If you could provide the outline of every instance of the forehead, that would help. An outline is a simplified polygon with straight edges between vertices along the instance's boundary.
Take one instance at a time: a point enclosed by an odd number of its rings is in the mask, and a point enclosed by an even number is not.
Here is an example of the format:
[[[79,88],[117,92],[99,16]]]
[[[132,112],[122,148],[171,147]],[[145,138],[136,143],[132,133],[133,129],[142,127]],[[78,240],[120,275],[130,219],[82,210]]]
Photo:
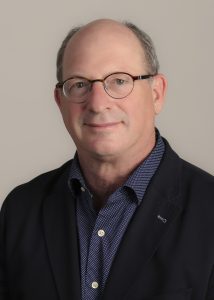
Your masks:
[[[143,71],[142,68],[145,67],[145,61],[144,52],[140,42],[131,30],[125,26],[119,23],[111,21],[98,21],[85,26],[71,38],[65,50],[63,61],[63,74],[65,78],[76,73],[76,75],[98,76],[103,76],[112,72],[121,71],[133,73],[138,73]]]

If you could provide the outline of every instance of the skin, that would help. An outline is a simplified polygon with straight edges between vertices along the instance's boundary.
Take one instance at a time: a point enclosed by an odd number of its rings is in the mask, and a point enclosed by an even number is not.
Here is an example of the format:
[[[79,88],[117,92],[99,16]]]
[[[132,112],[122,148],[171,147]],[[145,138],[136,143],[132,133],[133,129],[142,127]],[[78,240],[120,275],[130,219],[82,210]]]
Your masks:
[[[60,110],[66,127],[76,145],[81,167],[89,188],[94,196],[94,206],[98,211],[105,203],[107,198],[116,188],[124,183],[132,171],[148,156],[155,144],[155,117],[162,109],[166,87],[166,79],[160,73],[151,80],[135,80],[133,92],[125,98],[116,100],[107,95],[101,82],[96,82],[88,96],[85,103],[78,104],[69,102],[63,95],[60,89],[55,89],[55,100]],[[69,42],[66,48],[63,63],[63,79],[76,75],[92,79],[102,79],[107,75],[118,71],[130,73],[132,75],[139,75],[148,74],[144,52],[138,40],[132,32],[122,24],[112,20],[96,20],[83,27]]]

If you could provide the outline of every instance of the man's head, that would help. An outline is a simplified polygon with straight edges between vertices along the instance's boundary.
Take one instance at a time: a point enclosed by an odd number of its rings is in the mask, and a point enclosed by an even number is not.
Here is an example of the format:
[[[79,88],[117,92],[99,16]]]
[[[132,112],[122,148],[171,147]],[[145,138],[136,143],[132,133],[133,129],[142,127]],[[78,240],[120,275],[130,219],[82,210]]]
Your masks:
[[[76,28],[70,32],[64,41],[58,53],[57,66],[57,76],[59,81],[63,82],[69,78],[74,77],[86,78],[90,80],[103,79],[110,74],[120,72],[128,73],[132,76],[147,75],[155,75],[152,79],[140,80],[134,81],[133,91],[121,99],[114,99],[105,92],[102,82],[97,81],[93,83],[90,90],[81,103],[75,103],[74,99],[64,96],[62,88],[56,88],[55,93],[55,99],[61,111],[65,124],[77,147],[79,155],[92,155],[103,159],[124,154],[136,155],[140,151],[147,153],[154,144],[154,120],[155,114],[159,113],[162,107],[166,83],[164,77],[158,73],[158,62],[153,45],[149,37],[132,24],[128,23],[126,25],[112,20],[96,20],[80,28]],[[78,88],[80,88],[82,83],[78,81]],[[118,79],[117,84],[118,89]]]

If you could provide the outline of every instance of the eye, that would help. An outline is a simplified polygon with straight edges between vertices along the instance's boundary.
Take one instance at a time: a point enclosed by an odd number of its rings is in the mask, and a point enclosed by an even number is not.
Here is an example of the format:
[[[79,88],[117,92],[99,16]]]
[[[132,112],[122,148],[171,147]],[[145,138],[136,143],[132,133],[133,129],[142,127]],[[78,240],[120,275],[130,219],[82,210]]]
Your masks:
[[[115,78],[115,84],[118,85],[123,85],[127,82],[123,79],[119,78]]]
[[[130,84],[131,80],[130,76],[128,74],[122,73],[117,73],[119,74],[113,74],[108,76],[110,77],[107,77],[106,82],[107,86],[112,88],[116,88],[123,87]]]
[[[64,85],[64,92],[68,97],[73,96],[80,96],[88,91],[89,85],[90,87],[90,82],[87,80],[83,78],[72,78],[68,80],[67,80]]]
[[[87,89],[89,85],[89,82],[87,80],[81,79],[72,79],[68,81],[67,85],[68,89],[70,92],[74,92],[77,91],[77,92]]]
[[[87,85],[87,81],[76,81],[78,82],[74,82],[72,83],[70,88],[73,89],[81,89],[87,87],[88,83]]]

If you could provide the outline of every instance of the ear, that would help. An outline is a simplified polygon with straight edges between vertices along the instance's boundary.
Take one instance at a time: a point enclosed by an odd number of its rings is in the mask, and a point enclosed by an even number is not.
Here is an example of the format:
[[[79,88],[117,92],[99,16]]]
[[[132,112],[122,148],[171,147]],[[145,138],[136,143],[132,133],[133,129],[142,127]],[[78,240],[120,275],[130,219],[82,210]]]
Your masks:
[[[55,101],[61,111],[61,104],[62,100],[61,97],[62,97],[60,89],[56,88],[55,87],[54,94]]]
[[[167,85],[167,81],[164,75],[162,74],[157,74],[153,79],[151,84],[152,86],[153,100],[155,113],[156,115],[159,114],[162,109],[164,102],[166,91]]]

